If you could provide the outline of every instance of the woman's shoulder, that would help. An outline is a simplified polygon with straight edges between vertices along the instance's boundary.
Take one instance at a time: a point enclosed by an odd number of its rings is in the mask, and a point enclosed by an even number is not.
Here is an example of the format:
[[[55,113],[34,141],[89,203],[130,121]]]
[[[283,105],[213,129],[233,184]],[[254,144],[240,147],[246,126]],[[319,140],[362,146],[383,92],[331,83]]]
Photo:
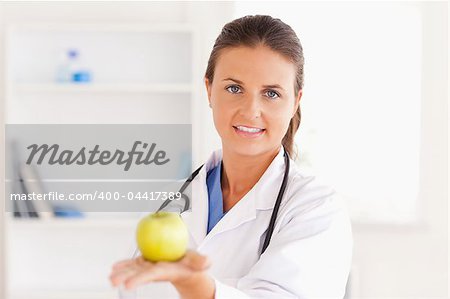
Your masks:
[[[335,188],[328,182],[327,182],[320,177],[309,171],[302,170],[295,162],[291,160],[287,192],[285,204],[304,206],[312,204],[315,202],[323,200],[337,195]]]
[[[292,160],[292,163],[286,195],[283,199],[283,203],[280,208],[280,216],[284,223],[291,221],[295,218],[304,220],[304,221],[316,219],[333,219],[340,218],[341,221],[349,223],[349,218],[348,211],[343,198],[330,183],[311,173],[300,169]]]

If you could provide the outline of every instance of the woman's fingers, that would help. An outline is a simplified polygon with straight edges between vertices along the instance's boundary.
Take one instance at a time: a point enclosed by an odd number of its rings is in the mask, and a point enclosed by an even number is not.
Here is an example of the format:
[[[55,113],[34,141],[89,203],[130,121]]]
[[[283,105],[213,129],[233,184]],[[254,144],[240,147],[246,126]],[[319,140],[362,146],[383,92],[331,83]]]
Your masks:
[[[120,270],[113,271],[113,272],[110,276],[110,280],[113,286],[117,286],[119,285],[128,279],[128,278],[133,276],[136,272],[136,268],[130,267],[128,268],[124,268]]]
[[[128,277],[124,284],[127,289],[131,289],[143,284],[150,282],[163,281],[170,281],[174,280],[177,275],[179,275],[175,266],[169,267],[163,264],[158,263],[154,267],[150,269],[146,268],[142,268],[141,270],[134,273],[134,275]]]
[[[154,265],[154,264],[145,260],[141,257],[133,259],[120,262],[114,265],[110,278],[111,283],[115,286],[123,282],[143,269],[150,270]]]
[[[113,270],[119,270],[128,267],[133,264],[137,262],[136,261],[135,259],[129,259],[127,260],[123,260],[118,262],[113,265]]]
[[[110,278],[111,283],[115,286],[119,285],[122,283],[129,289],[134,288],[139,285],[149,282],[156,281],[178,281],[189,277],[195,272],[204,271],[210,266],[210,262],[208,258],[195,252],[189,250],[181,260],[177,262],[160,262],[154,263],[147,261],[141,256],[134,259],[121,261],[115,264]]]
[[[164,281],[168,281],[173,282],[185,279],[191,277],[195,272],[189,267],[179,262],[159,262],[154,264],[152,268],[141,268],[140,271],[136,271],[134,275],[128,277],[124,283],[127,288],[133,288],[139,285],[151,282]]]

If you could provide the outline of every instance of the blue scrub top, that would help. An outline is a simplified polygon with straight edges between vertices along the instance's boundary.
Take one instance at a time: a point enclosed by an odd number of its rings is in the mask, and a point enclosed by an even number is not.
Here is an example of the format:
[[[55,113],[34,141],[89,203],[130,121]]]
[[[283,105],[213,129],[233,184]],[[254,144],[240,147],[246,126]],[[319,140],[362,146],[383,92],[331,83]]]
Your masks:
[[[223,208],[223,196],[221,188],[221,177],[222,161],[217,166],[212,169],[208,171],[206,181],[208,192],[208,206],[209,208],[207,233],[209,233],[212,229],[219,221],[224,215]]]

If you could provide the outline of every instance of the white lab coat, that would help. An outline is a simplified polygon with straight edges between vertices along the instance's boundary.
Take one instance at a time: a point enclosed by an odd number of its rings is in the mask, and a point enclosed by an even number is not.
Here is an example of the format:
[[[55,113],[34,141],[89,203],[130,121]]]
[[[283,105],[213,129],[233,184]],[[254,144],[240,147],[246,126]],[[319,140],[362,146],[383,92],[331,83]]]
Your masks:
[[[212,263],[209,271],[216,284],[215,299],[232,298],[343,298],[351,264],[353,242],[349,217],[341,199],[333,189],[318,183],[313,176],[303,175],[292,159],[286,191],[282,201],[270,244],[264,254],[260,253],[274,205],[283,177],[285,168],[284,157],[284,150],[281,146],[280,151],[258,182],[216,225],[207,236],[208,206],[208,197],[206,181],[206,173],[221,161],[222,150],[215,151],[192,182],[192,210],[181,214],[190,232],[190,247],[209,257]]]

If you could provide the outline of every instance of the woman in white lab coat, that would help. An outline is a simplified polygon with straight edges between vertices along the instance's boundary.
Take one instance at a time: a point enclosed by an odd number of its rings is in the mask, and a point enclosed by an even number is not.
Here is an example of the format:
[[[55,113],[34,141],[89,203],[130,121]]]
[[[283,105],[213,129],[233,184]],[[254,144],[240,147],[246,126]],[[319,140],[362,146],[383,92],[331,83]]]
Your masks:
[[[181,261],[170,263],[151,263],[140,257],[115,264],[110,279],[114,285],[124,284],[128,289],[155,281],[170,281],[182,298],[340,298],[344,296],[351,263],[352,241],[350,221],[342,202],[333,189],[319,184],[314,177],[305,175],[291,160],[286,186],[268,247],[262,252],[264,241],[276,200],[286,169],[284,152],[293,158],[293,140],[300,123],[300,100],[302,95],[304,62],[302,46],[294,31],[280,20],[267,16],[247,16],[226,24],[216,41],[211,54],[205,76],[206,89],[216,128],[222,140],[222,149],[214,152],[192,182],[193,205],[192,211],[181,214],[190,232],[190,250]]]

